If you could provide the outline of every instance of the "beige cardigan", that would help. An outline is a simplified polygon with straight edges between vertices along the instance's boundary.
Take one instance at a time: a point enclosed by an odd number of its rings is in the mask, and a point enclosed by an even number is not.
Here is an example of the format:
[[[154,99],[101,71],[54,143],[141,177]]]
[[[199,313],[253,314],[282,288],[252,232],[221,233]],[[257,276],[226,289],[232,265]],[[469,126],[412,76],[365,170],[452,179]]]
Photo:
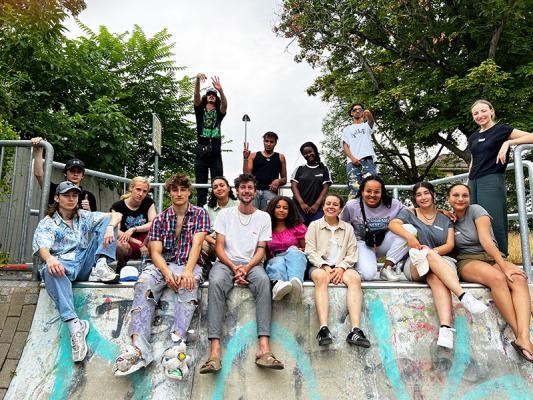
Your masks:
[[[328,258],[329,248],[329,241],[331,237],[331,232],[328,228],[324,218],[319,219],[310,223],[305,238],[306,245],[305,250],[306,255],[313,266],[320,267],[325,264]],[[339,220],[339,224],[337,228],[334,232],[334,236],[340,245],[339,261],[335,267],[339,267],[344,269],[353,268],[357,260],[357,244],[353,228],[349,223]]]

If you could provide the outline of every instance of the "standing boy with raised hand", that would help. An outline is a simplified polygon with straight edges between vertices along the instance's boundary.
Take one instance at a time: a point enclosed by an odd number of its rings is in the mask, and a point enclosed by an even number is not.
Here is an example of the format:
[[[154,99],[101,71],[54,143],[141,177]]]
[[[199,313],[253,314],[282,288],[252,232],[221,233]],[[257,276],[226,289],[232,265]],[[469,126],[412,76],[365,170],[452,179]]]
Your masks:
[[[368,175],[377,175],[375,163],[377,159],[372,142],[372,135],[374,124],[374,119],[372,114],[369,110],[365,110],[362,105],[358,103],[353,103],[349,110],[349,114],[352,119],[352,124],[344,128],[342,132],[342,149],[347,158],[347,167],[346,167],[348,183],[348,187],[351,197],[355,197],[359,186],[363,178]]]
[[[227,101],[219,78],[215,76],[211,78],[213,87],[208,88],[204,96],[200,97],[200,83],[208,79],[204,73],[198,73],[196,78],[194,96],[194,107],[197,129],[197,139],[195,165],[195,177],[196,183],[207,183],[209,175],[211,179],[217,176],[223,176],[223,167],[221,151],[221,122],[226,115],[227,107]],[[208,190],[205,188],[197,188],[197,206],[202,207],[207,203],[207,194]],[[220,95],[218,98],[217,90]]]

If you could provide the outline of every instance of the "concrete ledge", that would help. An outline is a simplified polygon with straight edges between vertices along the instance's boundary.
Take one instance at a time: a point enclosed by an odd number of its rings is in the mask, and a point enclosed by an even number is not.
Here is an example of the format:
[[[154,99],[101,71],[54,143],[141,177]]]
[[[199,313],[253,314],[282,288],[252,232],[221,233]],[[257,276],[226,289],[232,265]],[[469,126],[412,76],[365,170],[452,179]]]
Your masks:
[[[367,282],[364,286],[364,296],[362,326],[373,345],[369,350],[354,348],[344,341],[350,327],[345,305],[346,288],[333,286],[330,290],[330,327],[336,338],[331,347],[319,347],[315,337],[318,327],[314,303],[314,290],[307,283],[302,304],[293,305],[286,301],[273,303],[272,341],[273,353],[287,365],[284,371],[263,371],[254,365],[256,343],[255,304],[248,288],[236,287],[229,296],[224,328],[222,371],[216,376],[200,376],[197,371],[200,364],[206,359],[208,344],[206,333],[207,290],[202,290],[199,311],[191,326],[188,350],[192,358],[191,373],[184,381],[176,382],[165,379],[159,362],[126,378],[115,378],[110,371],[121,344],[127,341],[128,314],[133,294],[132,283],[113,286],[86,287],[86,283],[76,285],[74,290],[76,306],[80,316],[90,321],[91,329],[87,340],[91,351],[84,362],[74,365],[71,360],[68,330],[58,319],[55,309],[45,290],[41,290],[28,341],[5,399],[83,399],[87,398],[180,399],[290,399],[481,399],[533,399],[533,365],[521,360],[509,343],[513,336],[492,303],[489,291],[478,287],[472,292],[491,306],[488,312],[474,318],[466,313],[460,304],[455,304],[455,349],[450,351],[436,347],[438,323],[430,291],[425,285],[409,283]],[[173,320],[173,295],[166,291],[153,326],[154,350],[158,359],[169,343],[169,329]]]
[[[384,281],[362,281],[362,289],[399,289],[397,288],[410,289],[416,288],[427,289],[430,287],[425,283],[419,283],[407,281],[392,282]],[[136,282],[129,282],[114,284],[105,284],[98,282],[73,282],[73,288],[118,288],[133,287]],[[461,286],[464,288],[485,289],[485,286],[475,283],[469,283],[461,282]],[[310,287],[314,288],[315,284],[311,281],[303,281],[303,287]],[[346,288],[344,284],[337,285],[329,284],[329,287]],[[210,282],[206,281],[200,286],[203,288],[208,288]],[[41,283],[41,288],[45,287],[44,283]],[[234,287],[242,287],[239,285],[235,284]]]

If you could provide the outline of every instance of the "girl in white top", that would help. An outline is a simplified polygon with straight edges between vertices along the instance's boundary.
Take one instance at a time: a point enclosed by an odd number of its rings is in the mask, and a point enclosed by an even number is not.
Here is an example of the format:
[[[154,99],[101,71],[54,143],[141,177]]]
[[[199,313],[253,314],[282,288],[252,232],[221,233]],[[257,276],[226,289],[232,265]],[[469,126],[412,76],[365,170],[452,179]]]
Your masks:
[[[305,252],[312,266],[309,270],[309,274],[315,285],[315,301],[320,327],[317,337],[320,346],[331,344],[333,339],[327,325],[328,321],[328,283],[337,285],[343,283],[347,286],[347,306],[352,328],[346,340],[351,344],[366,348],[370,347],[370,343],[360,328],[360,318],[362,303],[361,279],[354,267],[357,257],[357,251],[356,242],[353,230],[349,224],[338,219],[344,202],[337,194],[329,194],[326,198],[323,208],[324,216],[320,219],[310,223],[305,239],[306,243]]]

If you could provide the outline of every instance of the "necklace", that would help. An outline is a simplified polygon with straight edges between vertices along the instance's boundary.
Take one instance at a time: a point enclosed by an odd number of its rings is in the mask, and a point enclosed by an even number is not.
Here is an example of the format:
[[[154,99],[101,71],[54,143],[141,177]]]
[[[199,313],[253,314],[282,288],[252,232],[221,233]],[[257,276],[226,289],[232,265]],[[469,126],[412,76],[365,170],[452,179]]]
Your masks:
[[[245,215],[244,219],[244,223],[243,220],[241,217],[242,213],[238,210],[238,207],[236,207],[236,211],[238,216],[239,221],[242,226],[246,226],[249,225],[252,219],[253,215],[253,213],[248,215],[250,216],[246,222],[246,214],[243,214]]]
[[[429,218],[423,213],[421,209],[419,209],[420,214],[421,214],[426,221],[430,221],[432,220],[436,217],[437,211],[436,209],[435,212],[432,216],[429,217]]]

